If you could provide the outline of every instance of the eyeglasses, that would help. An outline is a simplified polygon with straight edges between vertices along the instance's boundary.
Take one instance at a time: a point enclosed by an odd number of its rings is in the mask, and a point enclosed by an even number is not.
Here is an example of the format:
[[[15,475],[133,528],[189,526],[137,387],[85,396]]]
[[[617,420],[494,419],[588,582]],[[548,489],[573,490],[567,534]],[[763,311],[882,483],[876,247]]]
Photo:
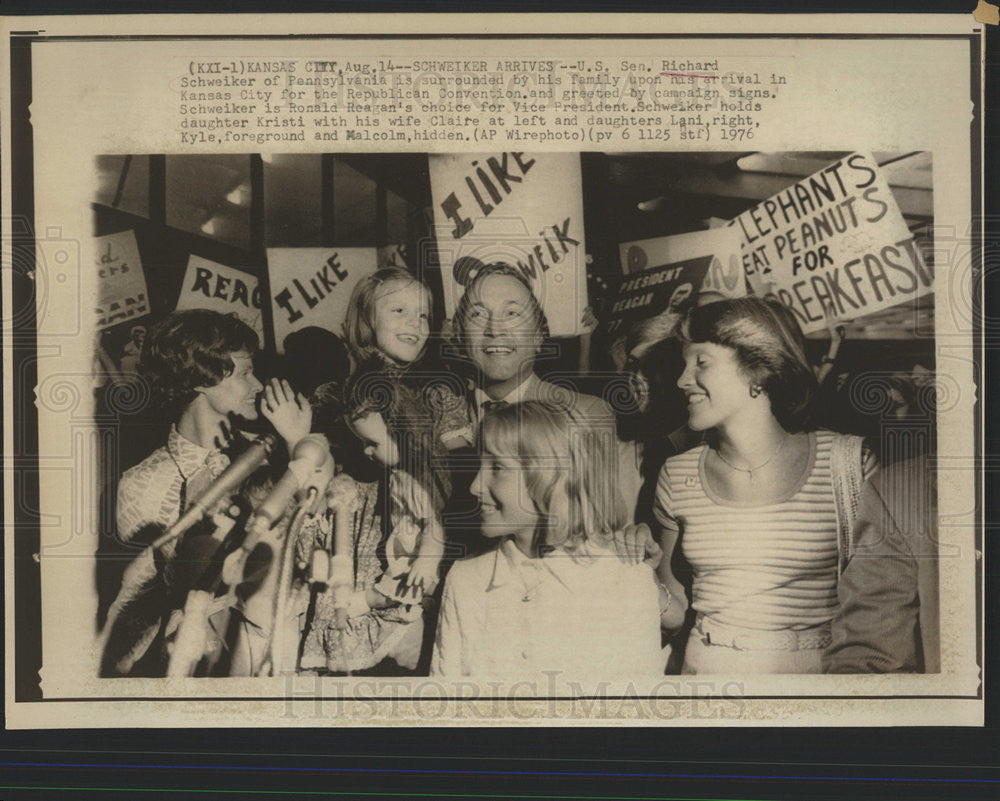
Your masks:
[[[485,328],[491,321],[503,326],[511,326],[516,325],[529,316],[529,309],[525,307],[513,307],[504,309],[496,316],[492,315],[484,306],[472,306],[465,315],[465,322],[467,327]]]

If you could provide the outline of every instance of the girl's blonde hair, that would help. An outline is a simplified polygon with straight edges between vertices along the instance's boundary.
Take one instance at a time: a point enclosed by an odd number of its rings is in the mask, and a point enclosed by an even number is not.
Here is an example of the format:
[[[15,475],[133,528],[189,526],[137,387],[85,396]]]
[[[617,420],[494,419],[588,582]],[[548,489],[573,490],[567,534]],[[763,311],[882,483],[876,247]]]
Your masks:
[[[344,335],[355,367],[376,358],[386,361],[385,357],[378,348],[375,329],[375,314],[376,302],[388,284],[398,282],[404,286],[417,284],[431,300],[431,290],[416,276],[404,268],[396,267],[387,267],[378,270],[372,274],[361,279],[354,287],[348,307],[344,324]]]
[[[486,414],[482,424],[482,444],[492,453],[517,459],[521,464],[529,497],[539,518],[533,541],[533,551],[539,555],[556,547],[562,547],[571,552],[592,539],[607,545],[614,530],[622,528],[626,521],[626,511],[618,486],[617,442],[614,430],[597,430],[570,410],[542,401],[529,401],[512,405]],[[565,492],[568,499],[567,518],[563,519],[552,507],[554,495],[561,477],[565,477]]]

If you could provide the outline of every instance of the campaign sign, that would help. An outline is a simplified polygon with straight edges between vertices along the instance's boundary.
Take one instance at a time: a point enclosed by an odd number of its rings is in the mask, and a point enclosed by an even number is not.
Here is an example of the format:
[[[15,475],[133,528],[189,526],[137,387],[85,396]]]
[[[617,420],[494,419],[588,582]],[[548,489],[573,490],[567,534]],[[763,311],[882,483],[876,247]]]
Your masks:
[[[501,262],[514,266],[530,284],[544,308],[553,336],[577,335],[587,300],[586,267],[580,159],[578,154],[505,152],[488,154],[429,155],[429,162],[436,236],[445,290],[446,313],[451,318],[468,282],[486,265]]]
[[[806,333],[825,329],[824,307],[831,307],[840,319],[855,319],[932,292],[934,275],[919,251],[879,167],[870,156],[855,152],[763,201],[728,223],[743,237],[743,264],[747,279],[756,295],[774,295],[793,311]]]
[[[268,248],[268,270],[276,344],[279,352],[284,352],[283,343],[288,334],[299,329],[313,326],[323,328],[343,337],[343,325],[352,291],[361,278],[374,272],[377,264],[376,248]]]
[[[736,230],[726,227],[623,243],[618,244],[623,273],[629,274],[658,266],[678,263],[706,256],[712,257],[707,271],[699,289],[700,293],[710,293],[718,299],[744,296],[746,292],[746,283],[741,263],[741,249],[742,239]]]
[[[685,311],[693,302],[716,257],[708,254],[691,259],[657,266],[625,276],[618,289],[618,293],[606,316],[605,329],[612,339],[628,335],[637,322],[661,316],[664,325],[658,326],[664,334],[669,333],[675,323],[681,319]]]
[[[249,273],[191,254],[176,306],[176,310],[195,309],[208,309],[226,314],[233,313],[256,331],[259,338],[263,339],[263,331],[261,294],[256,277]]]
[[[148,314],[150,310],[146,284],[134,231],[125,231],[100,237],[96,241],[96,266],[98,278],[97,311],[97,324],[99,329],[106,329],[122,322]]]

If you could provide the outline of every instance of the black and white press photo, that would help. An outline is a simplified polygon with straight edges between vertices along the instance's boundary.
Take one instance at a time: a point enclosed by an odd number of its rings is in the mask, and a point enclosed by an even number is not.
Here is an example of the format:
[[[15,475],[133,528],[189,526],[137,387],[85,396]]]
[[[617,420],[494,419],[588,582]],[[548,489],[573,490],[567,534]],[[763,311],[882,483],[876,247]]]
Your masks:
[[[99,158],[101,193],[93,204],[102,282],[94,382],[109,446],[101,479],[108,513],[96,555],[96,619],[102,630],[101,676],[258,676],[291,669],[335,674],[531,676],[550,669],[603,677],[681,673],[935,672],[940,662],[936,562],[934,276],[932,154],[833,153],[381,155],[124,156]],[[509,233],[480,234],[505,211]],[[143,204],[161,186],[161,220]],[[493,587],[502,573],[513,593]]]
[[[634,725],[855,725],[862,705],[873,724],[972,723],[981,712],[980,337],[977,269],[979,140],[948,114],[980,98],[968,35],[922,39],[669,38],[489,39],[456,29],[452,40],[414,38],[148,42],[133,86],[116,72],[140,43],[96,41],[33,47],[35,165],[33,231],[49,231],[22,265],[20,344],[17,381],[34,398],[16,411],[36,441],[32,482],[19,478],[18,541],[14,695],[17,705],[56,701],[82,726],[92,701],[116,700],[100,720],[126,726],[155,705],[166,721],[222,725],[403,723],[600,721]],[[57,128],[84,87],[146,104],[148,129],[132,135],[80,112],[81,146],[61,153]],[[107,56],[75,78],[67,74],[66,52]]]

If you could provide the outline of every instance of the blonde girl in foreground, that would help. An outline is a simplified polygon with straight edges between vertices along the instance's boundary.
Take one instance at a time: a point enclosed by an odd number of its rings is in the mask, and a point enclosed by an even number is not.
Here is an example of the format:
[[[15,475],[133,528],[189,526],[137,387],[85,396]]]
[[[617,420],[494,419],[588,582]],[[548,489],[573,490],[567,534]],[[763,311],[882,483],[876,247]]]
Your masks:
[[[665,666],[660,646],[660,593],[651,565],[625,563],[616,554],[613,537],[625,524],[625,509],[616,485],[616,449],[607,432],[592,430],[561,408],[531,400],[487,413],[481,426],[483,454],[472,492],[480,499],[483,535],[498,540],[495,550],[453,565],[446,579],[432,667],[432,674],[520,677],[555,671],[557,677],[627,678],[662,675]]]

